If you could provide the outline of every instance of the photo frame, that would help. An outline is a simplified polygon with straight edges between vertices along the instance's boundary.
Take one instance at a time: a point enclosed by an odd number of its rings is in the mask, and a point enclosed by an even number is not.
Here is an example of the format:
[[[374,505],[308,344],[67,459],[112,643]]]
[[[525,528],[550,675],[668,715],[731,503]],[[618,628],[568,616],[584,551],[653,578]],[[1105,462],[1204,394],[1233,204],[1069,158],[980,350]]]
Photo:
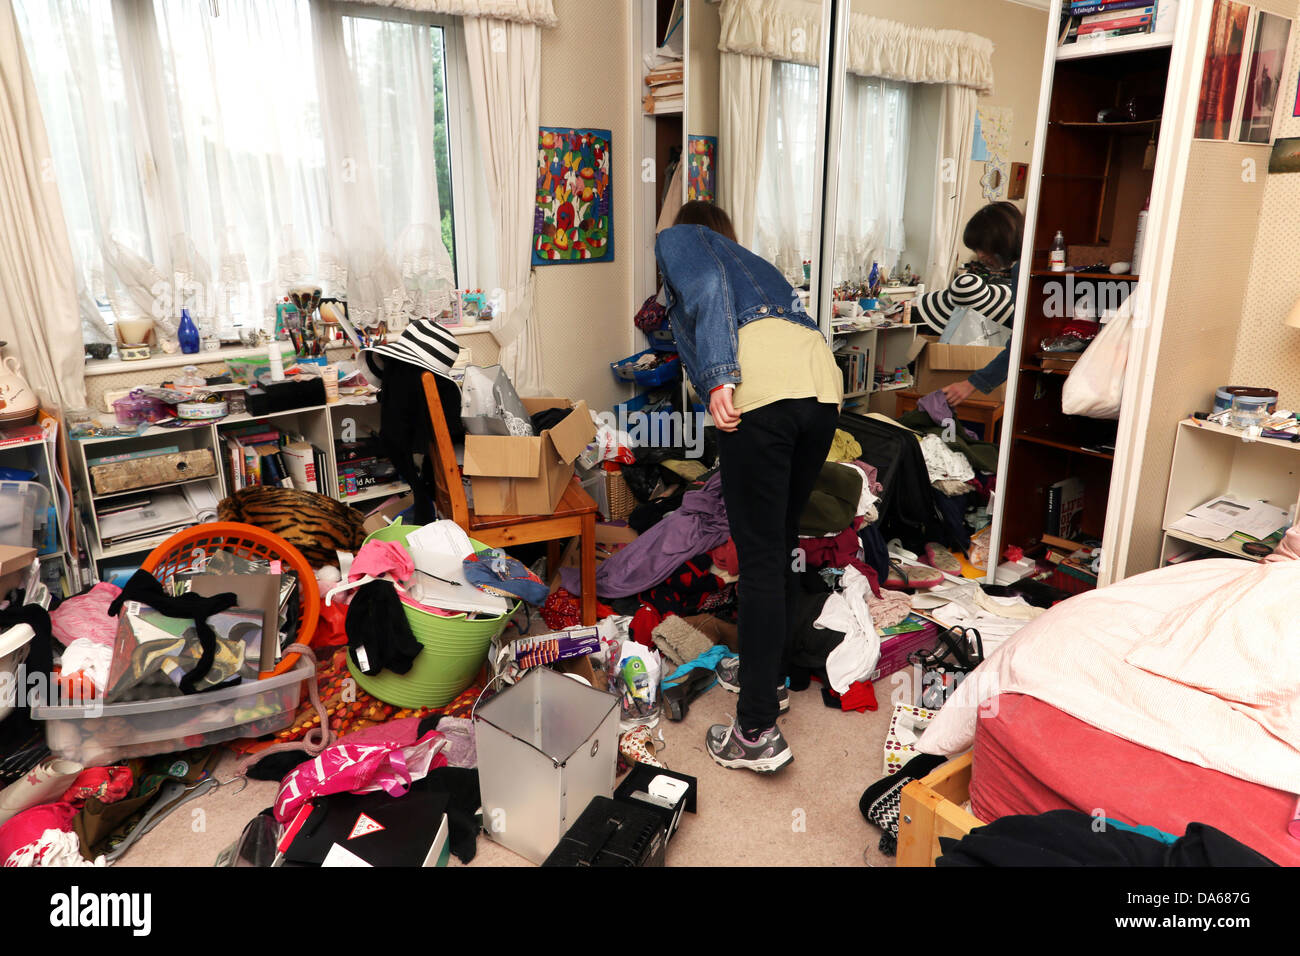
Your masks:
[[[718,141],[717,137],[692,134],[688,135],[687,163],[687,201],[699,200],[709,202],[716,202],[716,172]]]
[[[543,265],[596,261],[614,261],[614,231],[612,175],[612,133],[608,130],[540,127],[538,138],[538,170],[532,250],[532,264]]]
[[[1284,80],[1285,61],[1292,23],[1290,19],[1260,10],[1256,14],[1249,56],[1245,62],[1241,114],[1238,129],[1238,142],[1265,144],[1271,142],[1276,106]]]
[[[1249,6],[1236,0],[1214,0],[1211,28],[1205,56],[1194,137],[1199,139],[1228,140],[1233,136],[1244,51],[1251,23]]]

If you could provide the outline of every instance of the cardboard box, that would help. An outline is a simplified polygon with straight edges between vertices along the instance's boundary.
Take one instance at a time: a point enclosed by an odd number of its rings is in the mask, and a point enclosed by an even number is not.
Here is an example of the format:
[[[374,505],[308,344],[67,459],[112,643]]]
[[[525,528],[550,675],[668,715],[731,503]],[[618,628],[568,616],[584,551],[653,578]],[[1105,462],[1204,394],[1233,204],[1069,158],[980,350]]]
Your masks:
[[[386,527],[400,515],[414,505],[415,499],[413,494],[407,493],[395,501],[390,501],[384,504],[370,512],[363,523],[363,529],[368,535]]]
[[[929,342],[920,353],[916,368],[916,389],[924,395],[946,386],[969,378],[970,374],[983,368],[1000,354],[1002,349],[994,347],[970,346],[958,346]],[[1005,400],[1005,383],[986,395],[990,400],[1001,401]],[[984,393],[976,392],[973,397],[983,397]]]
[[[471,478],[476,513],[482,515],[546,515],[554,512],[575,472],[574,462],[594,437],[596,430],[586,403],[581,400],[575,403],[566,398],[533,398],[521,400],[530,415],[551,408],[574,408],[573,412],[557,425],[534,437],[466,435],[463,472]]]
[[[36,548],[11,545],[0,545],[0,598],[12,589],[24,586],[30,569],[37,556]]]
[[[638,533],[624,523],[607,523],[597,522],[595,529],[595,559],[598,570],[602,562],[638,538]],[[551,571],[551,589],[553,593],[559,586],[559,569],[564,568],[581,569],[580,540],[576,537],[570,539],[563,552],[558,567]]]

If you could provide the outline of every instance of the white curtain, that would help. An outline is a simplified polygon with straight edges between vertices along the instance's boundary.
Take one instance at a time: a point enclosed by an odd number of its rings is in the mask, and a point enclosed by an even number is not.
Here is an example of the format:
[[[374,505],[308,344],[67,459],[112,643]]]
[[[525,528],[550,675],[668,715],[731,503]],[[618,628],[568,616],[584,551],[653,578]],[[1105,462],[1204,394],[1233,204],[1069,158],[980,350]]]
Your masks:
[[[778,62],[772,65],[771,88],[756,199],[755,224],[752,247],[755,252],[773,263],[796,286],[803,284],[803,262],[812,258],[815,245],[813,230],[815,208],[818,198],[813,193],[817,165],[821,162],[816,149],[818,117],[818,68],[801,64]]]
[[[847,71],[857,75],[917,83],[969,85],[985,96],[993,91],[993,42],[983,36],[961,31],[925,28],[855,13],[850,17]],[[722,0],[720,50],[784,61],[815,65],[820,47],[822,4],[803,0]]]
[[[540,342],[534,317],[531,254],[536,203],[538,139],[540,122],[540,32],[538,26],[476,18],[465,24],[468,65],[476,120],[492,212],[492,228],[497,240],[497,271],[501,288],[491,330],[501,347],[499,361],[519,393],[526,395],[544,394]]]
[[[892,81],[851,75],[846,78],[841,146],[839,153],[840,170],[835,245],[834,282],[867,280],[873,263],[879,263],[882,269],[892,268],[905,246],[904,214],[909,148],[910,86]]]
[[[72,257],[58,191],[46,165],[50,150],[32,75],[18,32],[18,26],[12,7],[5,3],[0,11],[0,302],[0,338],[8,343],[8,354],[18,357],[24,376],[43,404],[50,408],[83,406],[85,402],[81,340]]]
[[[401,9],[410,11],[470,17],[483,17],[542,26],[555,26],[558,22],[552,6],[552,0],[352,0],[353,4]]]
[[[39,88],[50,125],[54,171],[65,198],[85,313],[94,313],[93,299],[108,303],[115,317],[151,315],[170,332],[183,305],[214,331],[272,319],[275,303],[292,284],[315,279],[331,294],[347,294],[352,317],[365,326],[386,318],[392,327],[441,308],[453,283],[450,258],[440,236],[431,128],[432,102],[431,27],[342,16],[327,0],[222,0],[214,18],[208,4],[131,0],[17,0],[28,53],[43,64]]]
[[[929,259],[924,276],[927,285],[934,289],[947,287],[955,273],[960,235],[964,223],[959,221],[962,201],[968,187],[970,164],[969,159],[977,107],[977,97],[974,89],[947,84],[943,89],[935,175],[934,200]]]
[[[751,246],[754,240],[759,177],[767,136],[767,123],[773,61],[766,58],[723,52],[720,57],[719,100],[719,141],[727,146],[719,151],[718,191],[719,205],[729,213],[741,244]]]

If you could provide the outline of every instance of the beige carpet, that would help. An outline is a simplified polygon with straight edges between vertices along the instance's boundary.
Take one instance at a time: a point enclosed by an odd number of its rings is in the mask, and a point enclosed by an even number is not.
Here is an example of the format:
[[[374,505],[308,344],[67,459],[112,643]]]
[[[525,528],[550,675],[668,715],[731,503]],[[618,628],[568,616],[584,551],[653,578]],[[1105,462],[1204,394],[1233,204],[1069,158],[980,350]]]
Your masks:
[[[838,712],[824,706],[816,683],[807,691],[791,694],[791,710],[780,722],[796,757],[783,771],[771,776],[721,768],[708,756],[703,743],[707,726],[728,720],[737,697],[716,686],[693,704],[685,722],[660,722],[667,746],[660,756],[669,768],[699,778],[698,814],[687,814],[668,849],[667,863],[679,866],[855,866],[866,864],[889,867],[894,861],[875,850],[880,831],[866,824],[858,810],[858,799],[866,786],[881,776],[882,749],[891,710],[889,699],[895,687],[887,677],[876,684],[880,710],[863,714]],[[251,782],[241,790],[236,782],[180,808],[143,838],[117,862],[118,866],[211,866],[222,849],[234,842],[250,819],[274,801],[276,783]],[[481,834],[473,866],[526,866],[532,864]],[[228,757],[217,771],[221,780],[231,775],[234,759]]]

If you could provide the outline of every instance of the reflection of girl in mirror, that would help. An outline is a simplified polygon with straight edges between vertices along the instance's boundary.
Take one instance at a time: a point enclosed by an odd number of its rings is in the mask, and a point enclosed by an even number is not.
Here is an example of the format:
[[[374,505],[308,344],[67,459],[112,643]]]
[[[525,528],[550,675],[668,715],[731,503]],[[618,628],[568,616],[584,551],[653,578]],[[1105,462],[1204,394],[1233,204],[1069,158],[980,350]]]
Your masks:
[[[793,562],[801,518],[834,438],[843,381],[827,342],[795,292],[774,265],[737,244],[729,216],[715,205],[700,201],[684,203],[673,226],[660,233],[655,246],[671,322],[684,364],[695,386],[709,395],[709,408],[719,431],[722,495],[739,565],[739,657],[723,658],[715,668],[720,684],[740,694],[735,719],[707,731],[706,747],[719,765],[773,773],[794,757],[776,722],[779,713],[788,707],[786,645],[792,626],[799,586]]]
[[[990,204],[977,211],[966,224],[962,239],[964,245],[974,253],[978,262],[992,272],[1010,271],[1010,286],[966,272],[957,276],[948,288],[926,294],[919,299],[914,309],[915,321],[929,326],[931,331],[942,332],[955,309],[963,307],[979,312],[995,323],[1009,325],[1014,315],[1014,306],[1019,280],[1019,263],[1024,226],[1024,216],[1013,203],[1005,201]],[[966,400],[975,392],[989,393],[1005,382],[1009,370],[1010,348],[1009,343],[996,358],[965,380],[944,387],[942,391],[949,404],[955,406]]]

